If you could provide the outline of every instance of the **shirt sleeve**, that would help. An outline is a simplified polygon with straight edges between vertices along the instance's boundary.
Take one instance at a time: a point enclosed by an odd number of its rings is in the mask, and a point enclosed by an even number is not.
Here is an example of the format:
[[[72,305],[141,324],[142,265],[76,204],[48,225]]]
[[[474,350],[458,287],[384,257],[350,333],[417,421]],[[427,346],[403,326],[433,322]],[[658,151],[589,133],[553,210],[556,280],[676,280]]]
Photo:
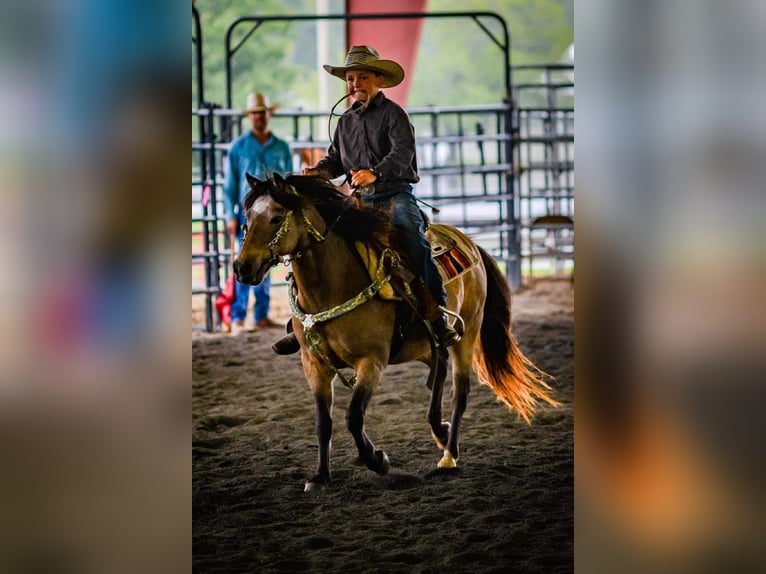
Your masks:
[[[390,151],[377,166],[372,166],[380,175],[381,180],[396,179],[404,176],[410,172],[415,154],[415,143],[414,130],[405,111],[396,106],[392,111],[388,136],[391,147]]]
[[[234,210],[239,202],[239,181],[238,166],[236,146],[234,145],[230,148],[225,165],[225,180],[222,199],[224,210],[223,216],[228,220],[235,218],[236,215]]]
[[[316,164],[316,169],[323,170],[329,172],[333,178],[337,177],[343,174],[345,171],[342,164],[339,145],[340,129],[340,121],[334,133],[333,140],[327,150],[327,155]]]

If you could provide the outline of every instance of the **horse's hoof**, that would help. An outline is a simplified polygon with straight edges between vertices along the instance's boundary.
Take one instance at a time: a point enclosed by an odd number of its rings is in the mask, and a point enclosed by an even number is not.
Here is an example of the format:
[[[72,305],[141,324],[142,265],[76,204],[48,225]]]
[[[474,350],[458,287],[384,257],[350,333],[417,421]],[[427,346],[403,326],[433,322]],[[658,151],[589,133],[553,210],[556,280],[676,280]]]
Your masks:
[[[321,492],[326,490],[327,486],[325,483],[309,481],[307,481],[304,488],[304,492],[308,493],[311,492]]]
[[[440,426],[439,432],[441,436],[437,436],[432,427],[431,433],[433,438],[440,449],[445,450],[447,446],[445,446],[448,441],[450,426],[450,422],[443,421]]]
[[[329,482],[329,478],[324,477],[318,473],[310,479],[305,482],[304,492],[318,492],[322,491],[326,489]]]
[[[380,450],[375,450],[376,465],[375,472],[381,475],[384,475],[388,473],[390,466],[390,460],[388,456],[384,451]]]
[[[436,466],[439,468],[455,468],[457,465],[457,461],[451,454],[448,450],[445,450],[443,456]]]

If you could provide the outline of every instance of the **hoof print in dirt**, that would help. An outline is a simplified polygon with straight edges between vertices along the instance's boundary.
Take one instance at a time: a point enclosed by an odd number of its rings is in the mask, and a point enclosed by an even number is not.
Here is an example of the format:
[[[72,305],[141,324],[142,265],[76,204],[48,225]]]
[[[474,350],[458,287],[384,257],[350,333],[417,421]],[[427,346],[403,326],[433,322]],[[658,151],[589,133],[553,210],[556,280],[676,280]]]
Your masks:
[[[433,478],[445,480],[449,480],[458,477],[462,472],[462,467],[445,467],[443,468],[437,468],[433,469],[425,474],[423,478],[429,479],[433,479]]]

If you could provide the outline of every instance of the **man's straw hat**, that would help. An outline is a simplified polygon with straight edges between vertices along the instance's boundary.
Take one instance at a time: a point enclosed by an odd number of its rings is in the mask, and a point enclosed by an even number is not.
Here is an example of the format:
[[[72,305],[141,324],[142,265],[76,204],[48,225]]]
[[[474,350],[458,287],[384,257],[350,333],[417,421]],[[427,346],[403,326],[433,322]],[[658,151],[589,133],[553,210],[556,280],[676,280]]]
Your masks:
[[[248,94],[246,106],[243,111],[245,114],[262,111],[274,112],[279,106],[278,104],[270,105],[269,98],[262,93],[255,92]]]
[[[323,65],[323,68],[329,73],[345,81],[345,73],[349,70],[368,70],[381,73],[384,78],[384,82],[381,87],[392,87],[398,85],[404,79],[405,73],[402,67],[394,61],[380,59],[378,52],[373,48],[369,46],[354,46],[349,50],[344,66],[336,66]]]

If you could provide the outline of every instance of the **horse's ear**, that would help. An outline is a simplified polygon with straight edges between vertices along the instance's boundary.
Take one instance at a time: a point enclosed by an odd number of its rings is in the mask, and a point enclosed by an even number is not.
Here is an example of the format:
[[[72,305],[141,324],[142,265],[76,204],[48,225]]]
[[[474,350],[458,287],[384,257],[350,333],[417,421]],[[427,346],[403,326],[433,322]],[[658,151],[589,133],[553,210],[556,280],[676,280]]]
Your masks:
[[[280,184],[284,182],[284,181],[283,177],[277,172],[272,173],[272,179],[276,184]]]
[[[251,188],[255,188],[256,186],[264,182],[253,176],[248,172],[247,171],[245,176],[247,181],[251,187]]]

